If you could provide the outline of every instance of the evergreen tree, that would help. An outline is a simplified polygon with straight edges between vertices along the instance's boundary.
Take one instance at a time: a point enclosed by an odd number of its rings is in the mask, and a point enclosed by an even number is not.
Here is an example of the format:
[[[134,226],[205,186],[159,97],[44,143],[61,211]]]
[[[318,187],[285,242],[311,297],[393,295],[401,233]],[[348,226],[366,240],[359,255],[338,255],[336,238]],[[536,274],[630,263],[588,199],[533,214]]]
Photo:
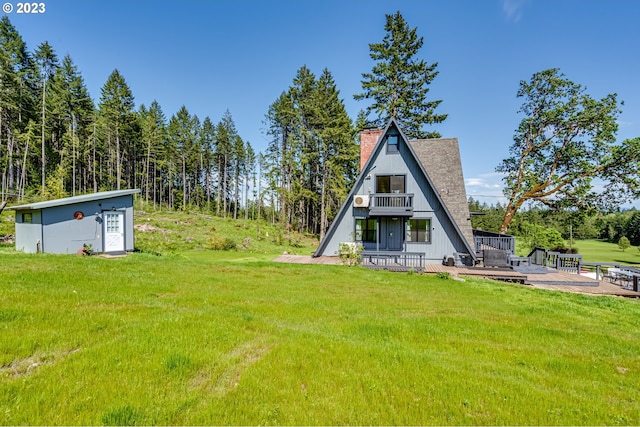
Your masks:
[[[215,126],[208,116],[203,121],[200,131],[200,146],[202,151],[203,167],[203,182],[206,198],[207,208],[210,209],[211,198],[214,188],[214,182],[213,178],[215,173],[215,156],[214,158],[215,146],[216,130]]]
[[[134,128],[135,117],[133,113],[134,103],[134,97],[124,78],[117,69],[111,73],[101,91],[101,96],[99,104],[99,110],[103,128],[103,136],[106,140],[107,158],[107,177],[113,177],[115,172],[115,183],[109,185],[115,184],[116,189],[121,189],[122,179],[123,160],[126,154]]]
[[[222,214],[226,217],[229,198],[229,184],[232,177],[232,164],[233,148],[237,135],[236,127],[230,112],[227,110],[218,124],[216,128],[216,146],[214,156],[217,164],[218,186],[216,199],[217,205],[215,214],[220,215],[220,207],[222,207]]]
[[[195,158],[196,139],[199,132],[198,125],[199,121],[196,116],[191,116],[184,104],[176,114],[170,119],[167,132],[170,145],[175,149],[176,158],[180,163],[180,177],[177,181],[177,186],[182,189],[181,206],[183,210],[189,205],[190,201],[193,167],[193,162]]]
[[[432,125],[446,120],[447,114],[436,114],[435,110],[442,100],[427,100],[429,86],[437,75],[437,63],[430,64],[416,57],[423,44],[423,37],[418,37],[416,28],[410,29],[399,11],[393,15],[386,15],[385,34],[382,43],[369,44],[371,58],[376,62],[371,73],[363,73],[362,87],[364,92],[353,97],[357,100],[369,99],[374,102],[365,110],[367,116],[373,111],[377,117],[370,122],[377,127],[383,127],[391,117],[396,119],[406,134],[411,138],[440,137],[436,131],[427,132],[422,129],[425,124]]]
[[[316,233],[324,233],[338,206],[342,203],[356,174],[357,147],[353,139],[353,128],[331,74],[326,68],[317,80],[307,67],[303,66],[298,71],[289,90],[283,93],[270,107],[267,117],[271,139],[266,156],[267,169],[266,174],[270,192],[278,197],[279,218],[283,225],[296,224],[298,231],[308,231]]]
[[[45,40],[38,48],[34,54],[39,73],[41,97],[41,157],[41,190],[43,194],[45,189],[46,165],[45,135],[46,123],[46,105],[47,83],[52,77],[58,65],[57,57],[52,47]]]
[[[151,195],[154,208],[157,203],[161,203],[162,198],[161,196],[164,186],[162,181],[158,174],[162,173],[165,162],[163,150],[166,137],[166,118],[158,102],[154,100],[147,110],[143,104],[140,108],[139,114],[141,123],[141,136],[145,149],[145,157],[142,175],[142,183],[145,199],[148,203]]]
[[[93,176],[94,165],[91,156],[91,130],[94,119],[94,105],[82,78],[70,56],[66,55],[51,80],[50,89],[50,95],[47,102],[47,109],[51,111],[53,135],[59,143],[56,152],[45,153],[45,157],[53,158],[70,173],[69,180],[72,195],[75,195],[77,188],[86,190],[87,184]]]
[[[2,169],[2,187],[0,193],[4,201],[7,196],[14,196],[21,192],[16,190],[18,179],[22,174],[22,169],[27,166],[21,162],[27,152],[26,147],[20,143],[27,143],[30,138],[19,138],[23,133],[29,132],[31,120],[36,121],[36,95],[37,91],[35,81],[36,72],[34,63],[21,36],[5,15],[0,20],[0,162]]]

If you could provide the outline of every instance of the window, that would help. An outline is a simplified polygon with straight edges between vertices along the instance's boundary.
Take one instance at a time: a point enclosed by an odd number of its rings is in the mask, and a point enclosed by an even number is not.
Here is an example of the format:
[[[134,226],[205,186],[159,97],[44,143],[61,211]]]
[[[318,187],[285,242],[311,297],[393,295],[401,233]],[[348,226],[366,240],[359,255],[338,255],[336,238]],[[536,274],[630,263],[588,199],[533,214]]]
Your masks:
[[[431,219],[409,219],[406,223],[406,241],[408,242],[431,243]]]
[[[25,223],[32,223],[32,213],[23,213],[22,216],[22,222]]]
[[[399,151],[398,136],[396,135],[388,135],[387,138],[387,153],[398,153]]]
[[[355,232],[355,241],[360,242],[376,242],[377,219],[356,219]]]
[[[120,219],[119,214],[115,214],[107,213],[106,215],[105,213],[106,219],[106,232],[109,233],[119,233],[121,232],[120,227]]]
[[[380,175],[376,177],[376,193],[405,193],[405,175]]]

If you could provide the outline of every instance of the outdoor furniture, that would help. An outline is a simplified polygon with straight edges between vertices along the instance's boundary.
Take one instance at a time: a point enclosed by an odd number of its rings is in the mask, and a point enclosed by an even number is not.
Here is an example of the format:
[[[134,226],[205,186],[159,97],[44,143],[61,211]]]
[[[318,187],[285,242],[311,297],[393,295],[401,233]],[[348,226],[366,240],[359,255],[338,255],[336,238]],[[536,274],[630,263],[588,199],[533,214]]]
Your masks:
[[[503,268],[510,267],[508,260],[509,256],[509,252],[502,250],[491,250],[485,249],[483,252],[483,263],[485,267],[498,267]]]
[[[628,271],[620,268],[609,268],[605,277],[609,279],[610,282],[621,286],[626,289],[632,282],[634,273]]]
[[[531,264],[531,258],[529,257],[521,257],[513,255],[509,255],[508,260],[509,264],[512,266],[530,266]]]

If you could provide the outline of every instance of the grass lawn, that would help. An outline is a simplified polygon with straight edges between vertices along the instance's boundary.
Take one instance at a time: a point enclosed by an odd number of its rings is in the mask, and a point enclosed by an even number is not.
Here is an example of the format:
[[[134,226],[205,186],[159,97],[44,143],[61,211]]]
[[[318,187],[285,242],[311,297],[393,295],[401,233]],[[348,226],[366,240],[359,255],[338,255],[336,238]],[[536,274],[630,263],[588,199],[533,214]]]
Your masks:
[[[594,240],[579,240],[574,242],[574,245],[582,255],[585,262],[610,262],[628,265],[640,264],[640,252],[637,247],[633,246],[628,248],[624,251],[619,248],[617,244]]]
[[[175,424],[352,425],[498,425],[640,425],[640,306],[636,300],[568,294],[480,280],[453,281],[430,276],[393,273],[338,266],[276,264],[265,260],[272,256],[265,253],[211,251],[200,249],[159,256],[144,252],[121,258],[33,255],[5,252],[0,254],[0,424],[131,425]]]

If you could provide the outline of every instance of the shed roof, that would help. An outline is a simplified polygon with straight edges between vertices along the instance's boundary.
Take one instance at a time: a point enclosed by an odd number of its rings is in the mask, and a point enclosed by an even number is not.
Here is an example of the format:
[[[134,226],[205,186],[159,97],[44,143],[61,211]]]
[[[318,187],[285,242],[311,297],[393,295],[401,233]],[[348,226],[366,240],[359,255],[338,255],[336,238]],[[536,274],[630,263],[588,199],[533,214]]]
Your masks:
[[[76,196],[40,202],[31,203],[9,207],[8,209],[17,211],[22,210],[38,210],[53,207],[76,204],[80,203],[113,198],[139,193],[141,189],[128,189],[126,190],[118,190],[101,192]]]

